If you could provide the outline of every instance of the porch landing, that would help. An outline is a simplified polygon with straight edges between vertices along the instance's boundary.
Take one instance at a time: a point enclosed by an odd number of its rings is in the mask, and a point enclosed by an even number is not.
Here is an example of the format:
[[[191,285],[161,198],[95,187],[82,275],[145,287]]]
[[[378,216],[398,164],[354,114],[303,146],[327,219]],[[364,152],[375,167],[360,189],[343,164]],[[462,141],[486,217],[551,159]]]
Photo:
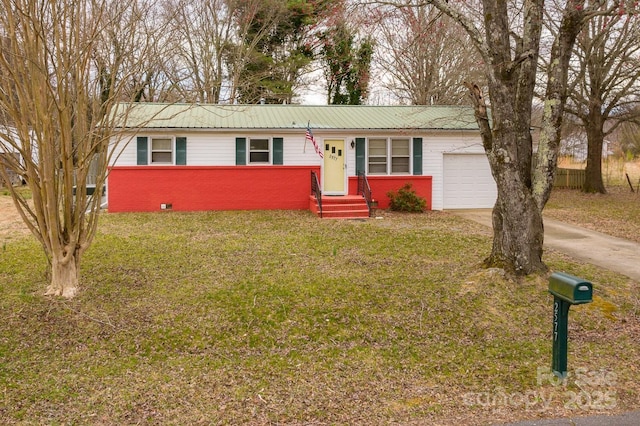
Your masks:
[[[359,218],[369,218],[369,210],[365,199],[360,195],[330,196],[322,195],[321,199],[322,209],[322,218],[344,219]],[[313,195],[310,198],[310,210],[320,217],[320,210],[317,201]]]

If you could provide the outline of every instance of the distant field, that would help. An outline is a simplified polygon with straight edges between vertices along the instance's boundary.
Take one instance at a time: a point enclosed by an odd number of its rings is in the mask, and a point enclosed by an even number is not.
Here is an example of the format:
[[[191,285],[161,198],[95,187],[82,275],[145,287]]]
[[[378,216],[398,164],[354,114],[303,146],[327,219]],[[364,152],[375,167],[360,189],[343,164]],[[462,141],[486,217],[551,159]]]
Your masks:
[[[628,186],[628,182],[626,176],[628,175],[634,188],[638,187],[640,183],[640,160],[628,161],[624,161],[620,159],[612,158],[607,158],[603,160],[602,169],[603,179],[606,186]],[[571,157],[564,157],[559,159],[557,167],[573,169],[584,169],[586,166],[586,162],[575,162]]]

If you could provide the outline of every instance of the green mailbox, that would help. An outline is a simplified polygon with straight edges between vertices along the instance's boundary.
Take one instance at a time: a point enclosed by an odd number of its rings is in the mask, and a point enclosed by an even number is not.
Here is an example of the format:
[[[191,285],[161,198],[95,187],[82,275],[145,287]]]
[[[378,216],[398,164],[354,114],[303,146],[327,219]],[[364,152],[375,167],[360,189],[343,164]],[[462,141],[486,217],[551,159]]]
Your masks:
[[[551,275],[549,279],[549,291],[554,297],[553,324],[553,341],[552,364],[552,370],[556,376],[563,378],[567,377],[567,355],[568,333],[568,316],[570,305],[588,303],[592,302],[592,284],[585,280],[569,274],[558,272]]]
[[[585,280],[566,273],[558,272],[552,274],[549,279],[549,292],[556,297],[564,300],[570,304],[580,304],[592,302],[592,284]]]

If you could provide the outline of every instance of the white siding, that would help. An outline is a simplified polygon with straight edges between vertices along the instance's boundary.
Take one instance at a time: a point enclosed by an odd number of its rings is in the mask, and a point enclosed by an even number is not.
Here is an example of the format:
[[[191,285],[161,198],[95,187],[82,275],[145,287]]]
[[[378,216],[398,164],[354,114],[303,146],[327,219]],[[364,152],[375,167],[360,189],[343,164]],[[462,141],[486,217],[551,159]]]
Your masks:
[[[485,154],[444,154],[444,209],[492,208],[497,196],[496,184],[492,176],[489,164]]]
[[[283,137],[283,160],[285,165],[321,165],[321,159],[316,153],[312,144],[308,141],[305,148],[305,135],[304,130],[295,135],[284,135],[265,133],[256,133],[248,134],[240,131],[232,133],[218,133],[214,134],[201,132],[195,133],[182,132],[168,133],[147,133],[139,135],[148,137],[161,136],[183,136],[187,138],[187,165],[196,166],[223,166],[236,165],[236,137],[242,137],[248,138],[255,137]],[[116,149],[122,153],[113,162],[121,166],[137,165],[137,148],[136,135],[127,140],[123,140]],[[322,145],[322,138],[317,139]]]
[[[483,154],[484,152],[479,135],[475,135],[465,132],[459,132],[455,133],[442,133],[423,136],[423,175],[432,175],[432,210],[444,210],[444,155],[449,153],[470,154]]]
[[[127,136],[118,142],[112,142],[111,150],[114,150],[110,164],[123,166],[136,165],[137,159],[136,136]]]
[[[279,135],[284,138],[283,145],[283,159],[284,165],[320,165],[322,160],[315,151],[313,144],[309,141],[305,142],[305,131],[303,130],[299,134]],[[314,136],[321,149],[323,149],[323,137],[314,134]]]
[[[234,135],[197,133],[199,134],[179,134],[187,137],[187,165],[194,166],[208,166],[212,165],[225,166],[235,165],[236,159],[235,151],[236,143],[236,136]]]

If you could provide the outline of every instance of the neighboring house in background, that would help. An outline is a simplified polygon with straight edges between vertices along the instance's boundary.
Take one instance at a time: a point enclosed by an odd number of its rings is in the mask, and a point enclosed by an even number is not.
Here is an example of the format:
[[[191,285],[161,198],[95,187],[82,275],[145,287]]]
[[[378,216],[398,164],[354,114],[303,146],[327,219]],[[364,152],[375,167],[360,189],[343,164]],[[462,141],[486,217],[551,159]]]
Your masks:
[[[582,131],[574,131],[574,132],[563,138],[560,145],[560,156],[569,157],[576,163],[583,162],[587,160],[588,143],[586,134]],[[603,140],[602,153],[602,160],[606,159],[610,156],[615,155],[614,147],[616,146],[616,142],[608,139]]]
[[[357,195],[359,174],[364,173],[380,208],[388,208],[387,192],[411,182],[418,195],[426,198],[428,209],[491,208],[496,200],[496,189],[482,145],[472,108],[441,106],[339,106],[163,104],[141,103],[129,111],[124,127],[131,130],[117,146],[115,158],[111,165],[107,187],[109,212],[175,210],[188,211],[205,210],[310,209],[311,171],[317,174],[324,198]],[[308,127],[324,156],[317,154],[311,141],[304,136]]]
[[[21,176],[16,173],[11,167],[8,162],[9,156],[13,156],[16,161],[20,161],[20,157],[19,153],[15,152],[4,152],[0,148],[0,164],[5,165],[8,177],[8,182],[5,182],[1,174],[0,175],[0,187],[5,186],[14,185],[12,186],[19,185],[22,181]]]
[[[22,158],[17,148],[21,146],[14,127],[0,126],[0,163],[6,167],[9,182],[4,182],[1,173],[0,176],[0,187],[11,185],[20,185],[24,179],[18,173],[18,171],[11,167],[11,162],[15,162],[22,164]]]

